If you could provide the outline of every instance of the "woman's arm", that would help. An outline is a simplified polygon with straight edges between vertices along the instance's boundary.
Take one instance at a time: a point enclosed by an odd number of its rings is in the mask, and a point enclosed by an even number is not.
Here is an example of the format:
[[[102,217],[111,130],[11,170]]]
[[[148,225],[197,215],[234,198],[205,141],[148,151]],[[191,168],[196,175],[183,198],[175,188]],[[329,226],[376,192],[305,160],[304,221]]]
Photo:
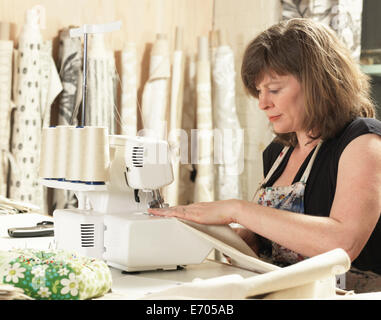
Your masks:
[[[337,184],[335,196],[329,217],[320,217],[286,211],[262,206],[252,202],[237,200],[228,200],[205,203],[197,203],[186,206],[181,206],[158,210],[150,210],[150,212],[158,215],[175,216],[206,224],[226,224],[234,222],[242,225],[256,233],[274,241],[281,245],[306,256],[313,256],[338,247],[343,248],[354,261],[368,240],[378,220],[381,210],[381,137],[371,134],[366,134],[355,139],[344,149],[339,162]]]
[[[294,251],[306,256],[313,256],[338,247],[343,248],[353,261],[358,255],[368,240],[378,220],[381,210],[381,137],[374,135],[363,135],[353,140],[344,150],[339,162],[336,192],[329,217],[321,217],[297,214],[287,211],[264,207],[258,208],[257,204],[247,202],[239,212],[237,220],[246,227]],[[255,211],[255,215],[250,214]]]

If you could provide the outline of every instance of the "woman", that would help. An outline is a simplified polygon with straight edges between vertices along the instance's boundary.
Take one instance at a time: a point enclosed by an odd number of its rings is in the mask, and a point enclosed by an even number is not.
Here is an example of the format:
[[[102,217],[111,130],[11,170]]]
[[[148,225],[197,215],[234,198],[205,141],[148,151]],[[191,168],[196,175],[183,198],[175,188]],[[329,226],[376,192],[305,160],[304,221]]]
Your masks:
[[[371,291],[381,291],[381,256],[379,252],[381,238],[381,122],[375,119],[375,111],[369,96],[369,78],[361,72],[348,51],[328,28],[307,19],[293,19],[278,24],[261,33],[249,44],[244,55],[241,73],[243,82],[249,93],[259,100],[259,108],[266,113],[276,137],[263,153],[264,179],[256,193],[253,201],[229,200],[150,210],[152,214],[177,217],[205,224],[223,224],[238,223],[244,227],[239,233],[262,257],[268,256],[274,264],[285,266],[339,247],[347,252],[352,262],[352,269],[347,275],[347,289],[353,289],[358,292]]]

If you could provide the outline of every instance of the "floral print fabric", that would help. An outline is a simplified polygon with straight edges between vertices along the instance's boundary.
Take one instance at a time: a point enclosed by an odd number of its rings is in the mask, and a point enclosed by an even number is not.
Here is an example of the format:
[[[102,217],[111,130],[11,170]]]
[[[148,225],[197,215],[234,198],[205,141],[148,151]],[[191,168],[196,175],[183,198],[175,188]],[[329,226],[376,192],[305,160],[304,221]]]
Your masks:
[[[73,252],[69,252],[61,250],[41,251],[30,249],[20,250],[0,251],[0,283],[9,284],[24,290],[24,293],[32,298],[42,300],[80,300],[87,299],[103,295],[109,291],[112,283],[112,279],[110,271],[107,265],[102,261],[95,259],[78,255]]]
[[[308,18],[322,23],[328,26],[337,33],[338,36],[352,53],[353,57],[357,60],[359,60],[361,52],[361,37],[362,19],[363,1],[353,0],[281,0],[282,9],[282,19],[285,20],[293,18]]]
[[[263,206],[272,207],[278,209],[304,214],[304,195],[306,183],[314,161],[322,142],[320,142],[316,147],[312,156],[307,166],[300,181],[288,186],[280,186],[260,187],[257,192],[254,198],[254,201]],[[282,267],[299,262],[307,258],[272,241],[270,241],[271,245],[271,257],[263,256],[264,259],[268,259],[270,263],[278,265]],[[285,147],[281,152],[261,185],[265,185],[282,161],[287,153],[289,147]],[[262,240],[269,243],[269,240],[263,238]]]
[[[269,207],[300,213],[304,213],[304,204],[303,197],[304,199],[305,182],[298,182],[292,185],[284,187],[268,187],[261,190],[259,196],[258,204]],[[272,248],[271,259],[274,264],[282,266],[293,264],[305,259],[305,257],[274,242],[271,242]]]

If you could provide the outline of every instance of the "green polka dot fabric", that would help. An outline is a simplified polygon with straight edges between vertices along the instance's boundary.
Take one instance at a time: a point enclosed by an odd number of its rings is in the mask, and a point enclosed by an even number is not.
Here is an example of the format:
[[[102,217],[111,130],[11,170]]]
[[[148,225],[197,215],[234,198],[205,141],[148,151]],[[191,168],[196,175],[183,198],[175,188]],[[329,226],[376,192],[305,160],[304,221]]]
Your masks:
[[[56,250],[42,251],[30,249],[16,249],[8,251],[0,251],[0,283],[9,284],[24,290],[24,293],[34,299],[45,300],[83,300],[101,296],[110,291],[112,283],[112,279],[110,270],[106,263],[100,260],[79,255],[75,253],[62,250]]]

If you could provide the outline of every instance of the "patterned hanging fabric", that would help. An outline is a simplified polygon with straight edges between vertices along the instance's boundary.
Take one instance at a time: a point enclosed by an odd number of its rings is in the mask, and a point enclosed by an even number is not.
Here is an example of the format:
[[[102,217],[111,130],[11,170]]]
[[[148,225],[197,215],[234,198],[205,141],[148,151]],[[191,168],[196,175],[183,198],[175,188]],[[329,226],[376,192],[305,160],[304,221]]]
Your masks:
[[[76,125],[79,123],[76,116],[71,124],[71,120],[75,107],[80,104],[82,97],[82,46],[81,39],[76,37],[70,37],[69,32],[69,27],[60,31],[59,40],[58,63],[58,67],[63,89],[59,97],[58,110],[58,125]]]
[[[55,99],[59,94],[62,90],[62,85],[60,77],[55,66],[55,63],[52,56],[52,40],[47,40],[42,42],[41,46],[40,59],[40,71],[41,69],[40,78],[41,83],[40,92],[40,103],[41,107],[40,111],[41,115],[41,121],[42,127],[49,127],[51,120],[51,107]]]
[[[88,86],[86,112],[86,125],[97,126],[104,126],[108,128],[110,134],[116,134],[116,125],[114,112],[116,104],[116,73],[115,60],[113,51],[107,49],[104,40],[104,34],[100,33],[101,34],[92,34],[89,38],[88,67]]]
[[[11,95],[12,71],[13,41],[2,39],[0,42],[0,196],[7,197],[7,181],[10,155],[9,151],[11,108]],[[1,23],[1,28],[7,28],[7,26]]]
[[[216,200],[235,199],[242,199],[242,191],[241,182],[239,177],[243,170],[243,131],[239,122],[236,106],[235,79],[236,75],[234,61],[234,54],[232,49],[227,44],[222,30],[216,31],[217,45],[212,52],[212,76],[213,116],[216,133],[214,137],[215,143],[214,157],[216,161],[215,189],[216,193]]]
[[[309,18],[323,23],[331,28],[336,32],[338,36],[351,51],[354,58],[359,59],[361,52],[361,39],[362,15],[363,1],[353,0],[304,0],[300,1],[288,0],[282,0],[282,19],[286,20],[288,19],[301,17],[304,18]]]
[[[58,94],[62,90],[53,61],[46,50],[50,51],[51,45],[44,43],[40,31],[39,21],[41,13],[38,6],[27,11],[26,22],[20,35],[17,53],[15,54],[16,74],[14,81],[14,94],[15,106],[12,129],[11,151],[16,161],[16,166],[12,167],[10,181],[9,198],[32,203],[38,206],[45,212],[47,207],[43,186],[39,182],[38,172],[41,135],[41,131],[44,119],[50,119],[45,113],[50,112],[50,105]],[[42,90],[42,85],[47,86]]]
[[[80,105],[82,97],[82,46],[81,39],[77,37],[70,37],[69,28],[66,28],[60,31],[59,38],[58,63],[59,74],[63,89],[59,96],[57,105],[58,111],[58,125],[77,125],[78,121],[77,117],[72,118],[73,112]],[[54,191],[52,209],[63,208],[77,208],[77,199],[72,191],[56,189]]]

